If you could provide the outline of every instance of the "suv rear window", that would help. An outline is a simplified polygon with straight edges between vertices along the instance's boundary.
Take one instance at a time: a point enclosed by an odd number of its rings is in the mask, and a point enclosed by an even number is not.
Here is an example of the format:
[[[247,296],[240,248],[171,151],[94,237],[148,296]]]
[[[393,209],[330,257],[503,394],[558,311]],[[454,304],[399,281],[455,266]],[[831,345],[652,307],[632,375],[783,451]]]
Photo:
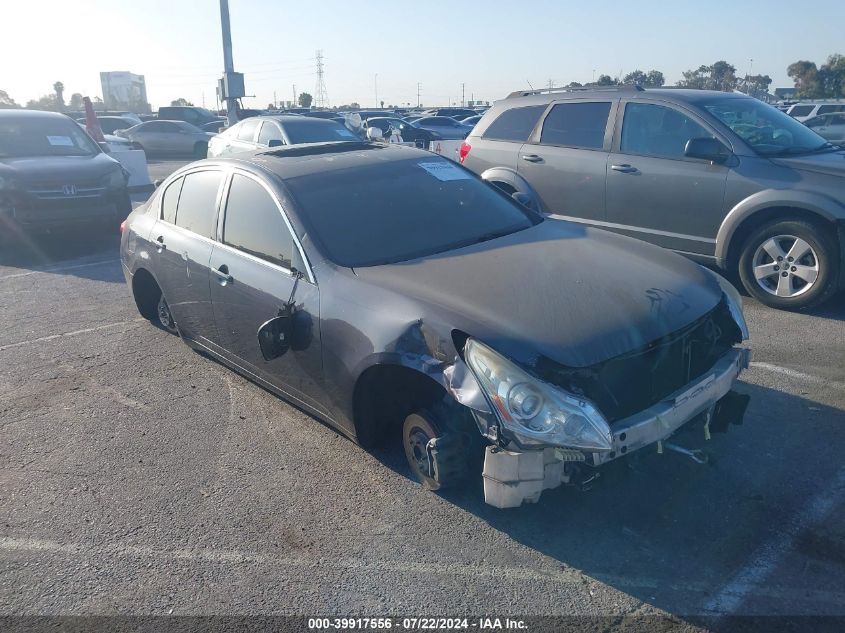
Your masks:
[[[528,138],[542,113],[546,109],[545,105],[514,108],[505,111],[494,121],[488,127],[482,136],[488,139],[521,142],[525,142]]]
[[[809,105],[805,106],[794,106],[788,113],[789,115],[794,117],[801,116],[806,116],[810,114],[815,106]]]
[[[601,149],[604,144],[604,140],[611,104],[610,102],[578,102],[576,103],[560,103],[554,106],[545,119],[541,135],[540,143],[545,144],[594,149]]]

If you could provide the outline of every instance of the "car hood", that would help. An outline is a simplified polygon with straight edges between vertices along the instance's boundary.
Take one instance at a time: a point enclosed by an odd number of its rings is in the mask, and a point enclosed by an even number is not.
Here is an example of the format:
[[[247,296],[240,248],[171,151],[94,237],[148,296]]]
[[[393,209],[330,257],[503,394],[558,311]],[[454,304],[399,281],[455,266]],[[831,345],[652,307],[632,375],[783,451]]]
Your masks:
[[[717,306],[723,295],[716,278],[698,265],[678,255],[634,239],[562,221],[548,220],[521,232],[465,248],[402,263],[355,269],[355,273],[366,281],[427,304],[424,314],[480,339],[514,360],[532,366],[540,354],[568,367],[586,367],[642,347],[693,322]]]
[[[13,177],[23,183],[35,183],[47,181],[59,181],[71,183],[75,181],[95,179],[103,176],[116,169],[117,162],[104,153],[99,153],[92,156],[51,156],[8,158],[0,158],[0,175]]]
[[[845,151],[831,151],[827,152],[802,156],[788,157],[772,159],[775,163],[784,166],[799,170],[836,176],[845,177]]]

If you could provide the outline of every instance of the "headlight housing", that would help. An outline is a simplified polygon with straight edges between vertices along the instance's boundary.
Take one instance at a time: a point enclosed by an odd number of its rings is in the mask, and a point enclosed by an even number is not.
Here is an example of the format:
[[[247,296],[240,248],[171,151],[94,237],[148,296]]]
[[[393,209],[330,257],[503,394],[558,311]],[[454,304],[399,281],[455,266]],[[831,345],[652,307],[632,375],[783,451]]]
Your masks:
[[[594,452],[610,451],[612,447],[612,436],[609,426],[598,410],[589,402],[533,377],[516,365],[477,340],[469,338],[465,348],[465,359],[492,405],[497,417],[505,429],[514,435],[520,444],[538,446],[560,446]]]
[[[743,341],[749,339],[749,333],[742,307],[742,299],[740,294],[732,284],[722,276],[707,268],[703,268],[715,278],[727,300],[729,310],[732,317],[736,324],[740,329]]]
[[[122,166],[120,168],[109,173],[106,179],[106,183],[107,187],[113,189],[122,188],[126,186],[128,181],[128,171],[127,173]]]

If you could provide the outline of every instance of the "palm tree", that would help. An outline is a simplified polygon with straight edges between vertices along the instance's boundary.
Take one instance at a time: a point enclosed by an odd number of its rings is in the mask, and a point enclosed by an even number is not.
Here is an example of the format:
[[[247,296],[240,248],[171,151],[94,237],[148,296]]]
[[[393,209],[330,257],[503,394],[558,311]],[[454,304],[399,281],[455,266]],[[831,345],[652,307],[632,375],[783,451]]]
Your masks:
[[[58,107],[60,110],[64,108],[64,101],[63,96],[64,86],[61,81],[58,81],[53,84],[53,88],[56,96],[56,100]]]

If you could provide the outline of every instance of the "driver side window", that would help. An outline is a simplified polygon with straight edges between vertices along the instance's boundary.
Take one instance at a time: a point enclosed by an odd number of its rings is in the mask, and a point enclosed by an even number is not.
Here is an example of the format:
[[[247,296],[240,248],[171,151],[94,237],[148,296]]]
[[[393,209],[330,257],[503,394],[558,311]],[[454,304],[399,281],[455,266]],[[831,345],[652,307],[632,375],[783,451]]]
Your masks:
[[[620,149],[622,153],[673,159],[683,159],[687,141],[693,138],[714,137],[711,133],[695,121],[675,109],[659,105],[643,103],[628,103],[625,107],[621,136]]]

